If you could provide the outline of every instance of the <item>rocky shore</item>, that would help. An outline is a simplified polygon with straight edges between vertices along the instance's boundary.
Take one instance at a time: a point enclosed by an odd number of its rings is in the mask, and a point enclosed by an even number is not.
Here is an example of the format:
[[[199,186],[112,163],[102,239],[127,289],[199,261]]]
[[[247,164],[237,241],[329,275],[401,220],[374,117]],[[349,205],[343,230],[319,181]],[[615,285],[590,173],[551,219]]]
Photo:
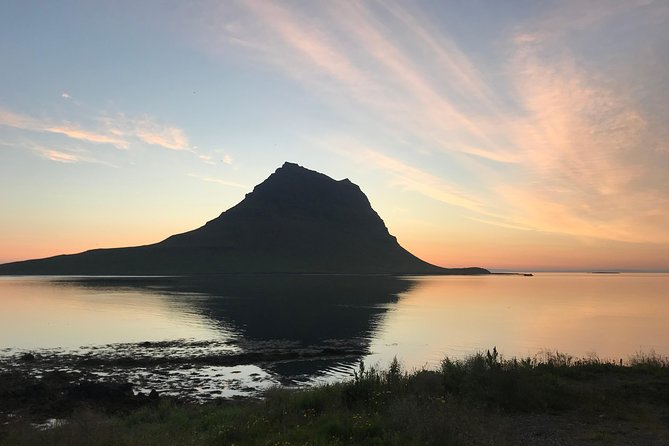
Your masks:
[[[355,362],[367,352],[362,344],[354,341],[330,341],[316,346],[303,346],[287,341],[245,343],[209,341],[179,341],[129,343],[87,347],[71,351],[51,350],[14,352],[0,356],[0,422],[23,419],[38,423],[67,416],[79,407],[92,406],[105,411],[127,411],[153,403],[160,398],[183,402],[202,402],[218,398],[253,397],[273,385],[300,386],[300,374],[290,377],[271,372],[273,367],[300,362],[334,360]]]

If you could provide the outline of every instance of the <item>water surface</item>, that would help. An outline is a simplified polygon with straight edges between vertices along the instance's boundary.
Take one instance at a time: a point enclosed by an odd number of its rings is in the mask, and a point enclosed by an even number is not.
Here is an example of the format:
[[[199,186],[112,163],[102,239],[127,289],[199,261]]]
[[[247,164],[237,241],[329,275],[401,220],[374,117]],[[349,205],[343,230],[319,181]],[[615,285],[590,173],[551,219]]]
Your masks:
[[[331,380],[348,376],[359,361],[385,365],[396,355],[407,368],[436,365],[445,356],[460,357],[495,346],[506,356],[531,356],[543,350],[557,350],[577,356],[596,354],[603,358],[624,359],[636,353],[653,351],[669,356],[669,274],[551,274],[545,273],[532,276],[433,276],[429,277],[256,275],[252,276],[120,278],[110,277],[0,277],[0,353],[7,357],[29,350],[39,352],[49,349],[66,358],[68,354],[185,357],[185,361],[123,369],[130,378],[156,386],[150,377],[160,372],[187,389],[206,387],[217,394],[229,395],[277,383]],[[187,357],[258,353],[256,363],[223,363],[207,359],[199,365],[188,363]]]
[[[380,360],[396,354],[412,366],[437,363],[445,356],[458,357],[495,346],[506,356],[531,356],[545,350],[554,350],[580,357],[594,355],[609,359],[626,359],[639,352],[669,354],[669,274],[634,274],[540,273],[533,276],[422,277],[415,280],[415,286],[392,307],[372,341],[371,349]]]

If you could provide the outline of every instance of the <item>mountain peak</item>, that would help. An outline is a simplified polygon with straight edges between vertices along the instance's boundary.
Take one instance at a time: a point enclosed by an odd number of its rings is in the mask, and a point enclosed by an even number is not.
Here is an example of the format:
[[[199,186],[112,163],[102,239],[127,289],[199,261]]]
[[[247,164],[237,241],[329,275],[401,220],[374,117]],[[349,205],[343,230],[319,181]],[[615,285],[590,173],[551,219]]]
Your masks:
[[[287,161],[285,161],[281,167],[278,169],[300,169],[309,170],[300,165],[299,164]]]
[[[276,175],[281,176],[297,176],[308,177],[332,180],[331,178],[321,173],[314,170],[308,169],[296,163],[285,161],[281,167],[277,168],[274,172],[268,179]]]
[[[290,208],[290,211],[303,214],[320,209],[316,212],[329,214],[328,209],[344,208],[372,210],[367,198],[358,187],[348,180],[337,181],[326,175],[290,162],[286,162],[264,181],[256,186],[238,206],[261,207],[267,209]]]
[[[305,175],[326,176],[314,170],[308,169],[296,163],[285,161],[283,165],[275,170],[273,174],[286,175]]]

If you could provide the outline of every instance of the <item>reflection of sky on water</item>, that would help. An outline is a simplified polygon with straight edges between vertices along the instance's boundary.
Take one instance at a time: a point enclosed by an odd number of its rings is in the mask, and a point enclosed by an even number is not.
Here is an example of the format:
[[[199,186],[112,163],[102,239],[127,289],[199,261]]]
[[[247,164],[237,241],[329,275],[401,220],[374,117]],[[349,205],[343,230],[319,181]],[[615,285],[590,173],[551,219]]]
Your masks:
[[[176,295],[165,291],[124,287],[109,287],[95,288],[79,286],[69,283],[54,282],[52,278],[6,278],[0,278],[0,346],[15,348],[74,348],[84,345],[94,345],[125,342],[136,342],[175,339],[192,339],[201,340],[229,338],[232,333],[218,321],[211,320],[196,310],[194,303],[207,297],[194,294]]]
[[[425,277],[417,279],[416,286],[402,296],[392,310],[387,313],[372,342],[368,362],[385,364],[396,355],[409,368],[437,365],[445,356],[460,357],[495,346],[506,356],[531,356],[542,350],[556,350],[580,357],[595,353],[603,358],[626,358],[640,351],[669,355],[669,333],[666,322],[669,318],[669,274],[631,274],[609,275],[545,273],[532,277],[508,276],[478,277]]]

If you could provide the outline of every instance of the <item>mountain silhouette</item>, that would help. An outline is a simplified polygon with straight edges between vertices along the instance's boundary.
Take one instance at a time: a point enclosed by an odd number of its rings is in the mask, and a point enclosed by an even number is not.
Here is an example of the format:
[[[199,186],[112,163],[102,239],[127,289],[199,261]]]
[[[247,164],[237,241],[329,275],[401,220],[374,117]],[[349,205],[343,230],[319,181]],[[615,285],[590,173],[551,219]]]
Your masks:
[[[441,268],[417,258],[399,245],[358,186],[346,179],[337,181],[323,174],[286,162],[235,206],[198,229],[172,236],[156,244],[126,248],[96,249],[77,254],[11,263],[0,265],[0,274],[91,275],[153,275],[231,273],[328,273],[351,274],[488,274],[484,268]]]

